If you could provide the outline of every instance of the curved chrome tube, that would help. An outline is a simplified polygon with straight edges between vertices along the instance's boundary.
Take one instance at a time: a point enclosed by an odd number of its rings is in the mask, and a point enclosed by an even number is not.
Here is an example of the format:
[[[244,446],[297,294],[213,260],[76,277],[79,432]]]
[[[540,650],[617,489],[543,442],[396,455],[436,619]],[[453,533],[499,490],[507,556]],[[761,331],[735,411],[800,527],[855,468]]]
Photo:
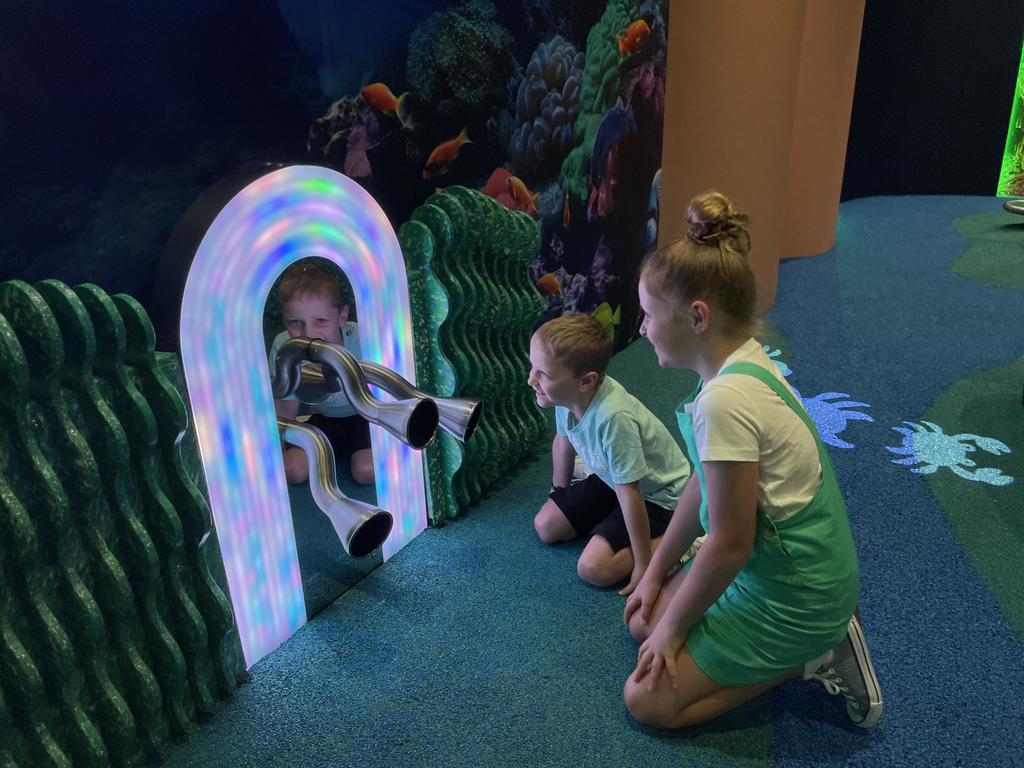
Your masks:
[[[282,438],[287,443],[301,448],[306,452],[309,468],[309,485],[315,502],[330,520],[348,554],[354,557],[363,557],[376,549],[385,541],[393,525],[392,515],[388,512],[347,497],[338,487],[335,462],[333,451],[327,439],[319,429],[292,420],[278,419],[278,425]]]
[[[381,387],[396,397],[417,398],[430,398],[436,403],[439,413],[439,423],[441,428],[462,442],[468,440],[474,432],[482,413],[482,401],[470,398],[444,398],[427,394],[418,389],[410,382],[395,372],[381,365],[361,360],[360,364],[367,379],[372,384]],[[305,381],[305,371],[303,371],[303,381]]]
[[[344,390],[342,382],[335,375],[326,376],[319,370],[319,366],[303,362],[300,366],[299,383],[294,393],[303,403],[314,404],[322,402],[334,394]]]
[[[423,449],[433,438],[439,422],[439,413],[436,404],[430,398],[421,398],[383,402],[373,397],[369,390],[366,378],[358,361],[344,347],[321,340],[296,337],[286,341],[280,349],[277,360],[274,394],[278,398],[294,394],[303,399],[301,363],[305,360],[322,364],[326,372],[325,379],[336,378],[341,384],[353,408],[367,420],[382,427],[414,449]],[[323,390],[318,390],[310,396],[319,396]]]
[[[282,399],[294,395],[300,382],[300,369],[305,359],[305,344],[292,344],[290,339],[279,350],[275,363],[275,372],[272,388],[274,399]]]

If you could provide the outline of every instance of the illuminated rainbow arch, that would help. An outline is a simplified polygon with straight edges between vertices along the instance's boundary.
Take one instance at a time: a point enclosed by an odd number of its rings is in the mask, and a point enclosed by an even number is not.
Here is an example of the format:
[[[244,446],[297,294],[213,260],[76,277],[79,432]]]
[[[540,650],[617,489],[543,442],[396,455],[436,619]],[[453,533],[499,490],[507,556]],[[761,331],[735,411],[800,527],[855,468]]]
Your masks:
[[[181,355],[213,514],[247,667],[274,649],[305,622],[304,601],[265,350],[262,319],[266,299],[278,275],[296,260],[315,256],[332,260],[344,270],[354,288],[363,358],[384,365],[415,383],[411,323],[405,266],[395,233],[377,203],[356,182],[323,167],[291,166],[266,174],[240,191],[216,217],[199,246],[187,279],[182,300],[180,334]],[[382,549],[387,559],[426,527],[426,503],[421,456],[376,426],[370,426],[379,505],[393,514],[396,524]]]

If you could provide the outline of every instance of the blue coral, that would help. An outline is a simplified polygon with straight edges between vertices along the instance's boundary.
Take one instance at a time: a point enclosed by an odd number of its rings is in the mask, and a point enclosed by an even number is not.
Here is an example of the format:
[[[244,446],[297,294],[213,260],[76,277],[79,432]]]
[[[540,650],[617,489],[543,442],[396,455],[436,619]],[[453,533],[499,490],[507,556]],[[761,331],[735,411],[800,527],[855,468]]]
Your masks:
[[[518,176],[533,180],[547,178],[555,174],[575,144],[574,125],[580,111],[581,83],[586,55],[560,36],[556,36],[549,41],[540,43],[527,66],[525,75],[519,82],[515,100],[515,126],[509,144],[509,159]]]

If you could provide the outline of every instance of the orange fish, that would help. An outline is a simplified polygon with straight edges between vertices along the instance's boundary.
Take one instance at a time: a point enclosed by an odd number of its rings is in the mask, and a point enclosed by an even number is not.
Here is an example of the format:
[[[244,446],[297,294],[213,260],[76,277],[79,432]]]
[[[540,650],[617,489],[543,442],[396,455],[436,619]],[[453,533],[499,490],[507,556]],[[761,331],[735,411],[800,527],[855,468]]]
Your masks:
[[[531,194],[522,180],[515,176],[509,176],[506,180],[506,186],[510,195],[517,205],[524,207],[528,210],[539,213],[536,202],[540,193]]]
[[[570,197],[567,191],[564,196],[564,202],[562,215],[563,227],[567,230],[570,226],[571,220]]]
[[[399,118],[407,93],[396,97],[385,83],[376,82],[366,86],[361,90],[360,95],[365,103],[380,112],[393,114]]]
[[[638,53],[645,45],[650,35],[651,30],[647,22],[641,18],[629,24],[623,34],[616,36],[620,58],[621,59],[630,54]]]
[[[561,289],[560,285],[554,274],[549,272],[543,275],[536,283],[537,288],[545,295],[551,295],[558,294]]]
[[[422,173],[424,179],[434,178],[447,172],[451,163],[456,159],[462,146],[467,143],[472,143],[467,137],[466,133],[467,129],[463,128],[457,136],[441,143],[432,151],[428,158]]]

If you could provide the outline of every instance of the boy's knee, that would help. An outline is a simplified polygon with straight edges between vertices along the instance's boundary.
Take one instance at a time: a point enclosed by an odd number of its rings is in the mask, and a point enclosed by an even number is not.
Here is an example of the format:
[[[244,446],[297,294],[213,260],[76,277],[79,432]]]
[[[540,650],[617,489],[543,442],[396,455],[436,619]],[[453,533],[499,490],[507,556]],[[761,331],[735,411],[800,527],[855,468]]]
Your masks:
[[[299,485],[308,481],[308,466],[305,454],[301,449],[295,448],[289,448],[285,453],[284,459],[286,480],[289,485]]]
[[[557,541],[554,531],[549,519],[544,515],[543,511],[536,513],[533,523],[536,532],[541,541],[546,544],[551,544]]]
[[[358,484],[363,485],[369,485],[375,482],[374,472],[372,466],[368,468],[357,467],[352,470],[353,481]]]
[[[553,503],[548,501],[535,516],[533,522],[536,533],[543,543],[550,544],[566,541],[574,537],[575,533],[571,530],[571,526],[557,507],[552,510]]]
[[[608,587],[618,582],[620,578],[611,572],[610,564],[606,563],[600,558],[588,556],[588,552],[584,551],[577,563],[577,572],[580,579],[589,584],[600,587]]]
[[[354,455],[350,467],[350,471],[354,482],[363,485],[369,485],[375,482],[374,468],[371,454],[368,450],[365,455],[358,454]]]

